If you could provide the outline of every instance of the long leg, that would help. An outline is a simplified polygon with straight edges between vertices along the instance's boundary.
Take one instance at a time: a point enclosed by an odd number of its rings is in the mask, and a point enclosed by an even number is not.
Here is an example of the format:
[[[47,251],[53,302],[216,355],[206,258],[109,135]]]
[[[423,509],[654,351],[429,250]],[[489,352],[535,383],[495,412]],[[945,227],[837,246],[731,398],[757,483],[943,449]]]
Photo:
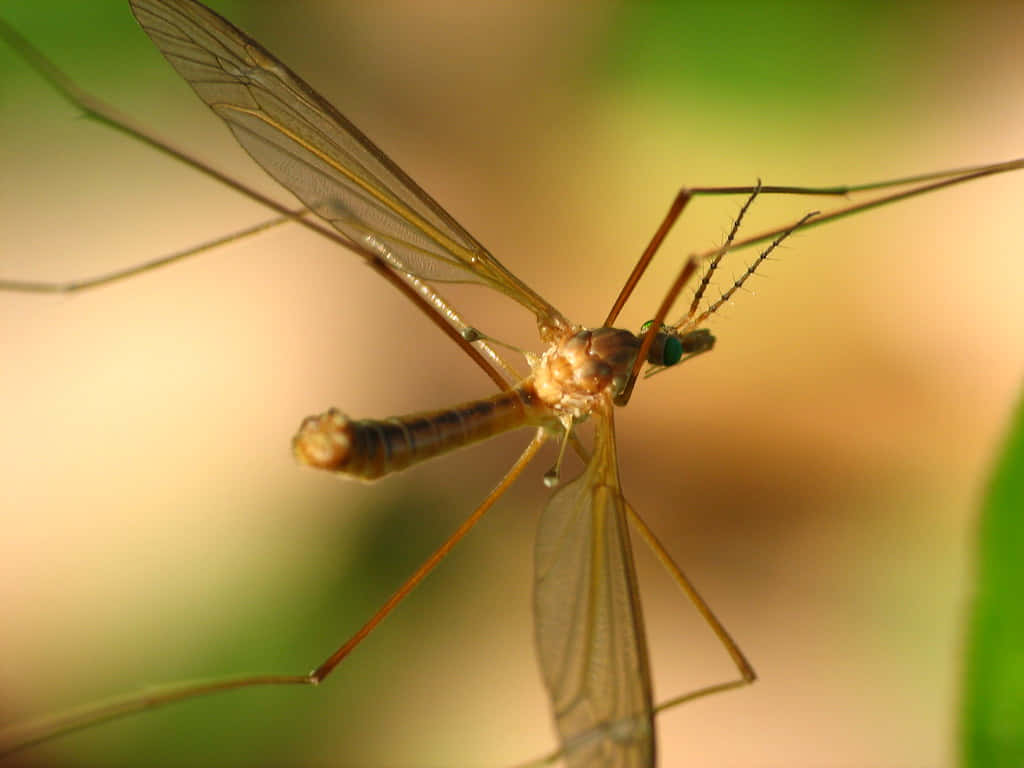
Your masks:
[[[856,193],[916,184],[920,185],[907,190],[825,213],[816,218],[812,225],[821,224],[904,199],[986,176],[1017,170],[1024,168],[1024,158],[1000,163],[974,166],[862,184],[830,187],[813,187],[766,185],[681,188],[658,229],[634,266],[609,312],[604,324],[611,327],[672,227],[690,201],[697,196],[745,194],[787,194],[813,196],[846,196]],[[795,225],[789,224],[729,245],[707,251],[696,257],[701,260],[719,258],[726,252],[768,241],[787,231],[791,231]]]
[[[470,343],[459,334],[464,325],[453,307],[431,287],[414,278],[407,280],[397,274],[373,251],[307,218],[309,211],[305,209],[292,210],[187,153],[135,123],[112,106],[82,89],[40,51],[12,27],[0,19],[0,35],[17,54],[75,108],[82,110],[85,116],[146,145],[196,170],[279,214],[283,218],[294,221],[363,258],[370,267],[402,293],[469,356],[503,390],[519,377],[485,341]],[[97,278],[67,283],[44,283],[8,280],[0,282],[0,290],[43,292],[57,292],[83,289],[105,284],[175,262],[223,243],[238,239],[274,225],[278,220],[272,220],[260,225],[199,246],[155,259]],[[507,380],[496,370],[495,365],[507,373]]]
[[[997,174],[1024,168],[1024,159],[1006,162],[853,187],[833,188],[844,193],[894,186],[926,179],[941,179],[896,193],[824,213],[814,212],[786,225],[733,243],[732,234],[725,244],[690,257],[671,286],[656,315],[649,326],[629,380],[614,402],[621,406],[628,402],[637,377],[656,334],[660,329],[672,304],[693,273],[697,262],[709,260],[715,265],[725,253],[772,241],[769,245],[725,294],[698,317],[687,321],[688,326],[698,324],[716,311],[753,275],[757,268],[782,241],[797,228],[808,228],[857,214],[875,208],[958,184]],[[672,209],[631,274],[627,286],[630,292],[659,245],[692,194]],[[811,194],[840,194],[828,189],[759,186],[752,188],[712,188],[711,192],[705,189],[702,193],[731,194],[746,189],[748,194],[772,192]],[[614,315],[629,295],[624,287],[613,309]]]
[[[925,180],[939,180],[841,208],[816,214],[810,221],[803,219],[759,233],[750,237],[733,243],[727,250],[735,251],[770,241],[798,227],[805,229],[815,227],[876,208],[959,184],[998,174],[1024,169],[1024,158],[1010,161],[923,175],[885,182],[879,182],[847,188],[850,193],[867,190],[873,190],[915,183]],[[719,247],[697,254],[696,258],[703,260],[714,258],[723,249]],[[762,187],[761,192],[767,192],[772,188]]]
[[[310,674],[310,682],[317,684],[326,678],[330,673],[429,573],[473,527],[519,476],[548,437],[543,430],[539,431],[512,467],[478,507],[463,523],[405,582],[378,610],[368,622],[315,669]]]
[[[293,220],[291,216],[281,216],[192,247],[156,258],[130,267],[94,277],[67,281],[48,282],[40,281],[0,279],[0,291],[35,293],[75,293],[128,278],[207,251],[266,231],[272,228]],[[309,212],[304,209],[294,211],[295,215],[303,215]]]
[[[640,533],[665,568],[694,605],[731,657],[741,676],[740,680],[719,684],[672,699],[658,706],[660,711],[701,696],[751,683],[756,680],[756,674],[752,666],[729,633],[691,582],[644,520],[627,503],[627,510],[634,526]]]
[[[635,359],[630,376],[624,388],[615,398],[616,405],[622,406],[628,403],[640,370],[647,360],[647,356],[656,335],[662,326],[668,313],[682,290],[696,271],[701,257],[691,256],[687,261],[667,293],[650,323]],[[714,312],[723,304],[753,275],[757,268],[780,243],[792,232],[818,214],[812,211],[778,235],[775,239],[721,297],[701,316],[701,320]],[[714,251],[716,255],[723,253],[729,248],[728,242]]]
[[[654,711],[661,712],[690,701],[750,684],[756,680],[756,674],[748,660],[709,606],[654,533],[626,501],[626,509],[630,520],[663,565],[691,601],[730,655],[741,676],[737,679],[704,687],[670,699],[658,705]],[[526,763],[517,764],[514,768],[542,768],[553,764],[563,757],[564,749],[560,748]]]
[[[484,500],[447,540],[406,580],[363,626],[315,669],[306,675],[261,675],[188,682],[155,688],[142,692],[90,704],[64,713],[4,729],[0,733],[0,758],[33,745],[98,724],[178,702],[243,688],[274,686],[318,685],[414,589],[470,530],[508,489],[535,456],[547,438],[541,429],[517,460]]]
[[[680,189],[658,229],[634,266],[615,301],[604,323],[605,326],[612,326],[667,235],[690,201],[696,196],[745,194],[749,196],[763,193],[842,196],[864,188],[864,186],[849,186],[820,188],[784,186],[764,186],[759,183],[752,187],[701,187]],[[878,184],[872,184],[866,188],[874,188]]]

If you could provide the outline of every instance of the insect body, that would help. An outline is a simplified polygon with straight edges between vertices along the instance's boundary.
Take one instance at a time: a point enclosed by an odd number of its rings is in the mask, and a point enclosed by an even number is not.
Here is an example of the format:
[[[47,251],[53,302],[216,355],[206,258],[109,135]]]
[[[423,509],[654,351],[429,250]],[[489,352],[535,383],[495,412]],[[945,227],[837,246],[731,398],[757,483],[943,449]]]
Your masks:
[[[533,359],[533,375],[512,388],[487,398],[433,412],[425,412],[383,420],[352,421],[335,408],[304,421],[292,444],[296,456],[303,464],[356,478],[372,480],[426,460],[456,448],[466,446],[518,427],[535,426],[551,433],[568,432],[575,423],[587,417],[603,399],[613,398],[624,389],[643,340],[626,330],[603,328],[595,330],[579,330],[553,346],[542,356]],[[682,344],[677,336],[661,331],[652,347],[657,355],[648,361],[656,365],[675,364],[681,357]]]
[[[145,32],[258,163],[330,226],[330,230],[245,189],[245,193],[355,252],[456,342],[499,387],[498,394],[458,406],[382,420],[350,420],[335,408],[304,421],[292,444],[297,458],[309,466],[364,480],[376,479],[432,457],[518,427],[535,428],[535,436],[511,469],[460,527],[355,634],[308,675],[250,677],[174,688],[91,708],[8,741],[16,747],[103,720],[205,694],[258,685],[314,685],[320,683],[431,570],[498,499],[548,441],[559,441],[562,454],[570,447],[587,462],[583,473],[555,490],[538,521],[534,579],[534,619],[539,660],[559,737],[559,755],[571,766],[643,768],[655,764],[654,700],[627,520],[632,520],[718,636],[737,667],[739,678],[666,701],[660,708],[751,682],[755,676],[750,664],[644,523],[632,512],[621,490],[615,450],[614,408],[627,403],[644,364],[656,371],[711,349],[716,341],[702,324],[738,290],[771,252],[791,232],[942,187],[1024,167],[1021,160],[854,187],[712,187],[681,190],[601,325],[589,329],[575,324],[505,267],[347,119],[259,44],[196,0],[131,0],[132,9]],[[694,196],[738,193],[748,197],[723,245],[688,258],[649,322],[637,334],[615,327],[619,314],[676,219]],[[511,299],[535,314],[544,352],[527,356],[531,371],[524,379],[438,292],[435,283],[476,282]],[[742,240],[736,239],[743,215],[758,193],[844,195],[903,185],[910,189],[796,221]],[[729,251],[764,243],[760,256],[715,301],[705,301],[711,275]],[[688,311],[676,323],[666,320],[679,294],[704,269]],[[132,272],[71,286],[1,282],[9,290],[71,290],[122,277]],[[593,424],[594,441],[588,447],[577,437],[576,426],[586,419]],[[545,480],[557,486],[560,459]],[[87,104],[86,110],[107,122],[117,122]],[[160,142],[127,129],[152,144]]]

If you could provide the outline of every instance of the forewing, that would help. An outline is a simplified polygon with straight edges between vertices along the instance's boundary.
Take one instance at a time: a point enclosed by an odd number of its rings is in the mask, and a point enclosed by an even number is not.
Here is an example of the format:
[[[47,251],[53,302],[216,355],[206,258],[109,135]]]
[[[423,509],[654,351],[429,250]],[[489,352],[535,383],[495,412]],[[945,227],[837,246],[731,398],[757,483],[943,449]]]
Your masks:
[[[610,401],[597,415],[594,454],[584,474],[558,491],[547,504],[539,523],[535,557],[535,611],[536,635],[541,669],[551,700],[566,765],[572,768],[650,768],[654,763],[653,708],[646,647],[627,526],[625,503],[619,487]]]
[[[427,280],[482,283],[509,296],[535,313],[542,325],[559,326],[563,318],[554,308],[516,278],[378,148],[313,89],[258,44],[214,12],[191,0],[130,0],[138,22],[175,69],[228,125],[239,142],[266,171],[344,235],[376,252],[395,269]]]

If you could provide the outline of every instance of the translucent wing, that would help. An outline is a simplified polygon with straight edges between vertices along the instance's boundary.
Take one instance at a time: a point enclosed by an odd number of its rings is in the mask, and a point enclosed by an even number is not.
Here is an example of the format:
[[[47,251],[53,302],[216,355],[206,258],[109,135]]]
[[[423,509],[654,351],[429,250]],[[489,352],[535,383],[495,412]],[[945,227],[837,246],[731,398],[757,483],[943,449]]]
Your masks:
[[[191,0],[130,0],[137,21],[177,71],[227,124],[246,151],[271,175],[341,233],[375,251],[395,269],[427,280],[481,283],[503,293],[534,312],[542,326],[553,328],[568,325],[560,313],[507,270],[406,174],[330,104],[256,42],[214,12]]]
[[[535,560],[535,615],[537,643],[542,673],[551,699],[565,761],[570,768],[649,768],[654,765],[653,707],[646,648],[628,532],[625,504],[619,485],[610,400],[596,415],[595,452],[584,474],[558,491],[546,506],[539,523]]]

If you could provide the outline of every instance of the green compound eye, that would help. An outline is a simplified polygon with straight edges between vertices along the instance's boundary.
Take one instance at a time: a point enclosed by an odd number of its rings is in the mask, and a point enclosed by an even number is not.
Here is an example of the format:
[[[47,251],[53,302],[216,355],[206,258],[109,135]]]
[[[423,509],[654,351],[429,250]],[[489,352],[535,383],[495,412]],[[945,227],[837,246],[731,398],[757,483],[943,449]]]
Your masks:
[[[653,365],[664,367],[671,367],[680,361],[687,350],[683,338],[672,332],[662,327],[655,336],[646,360]],[[653,324],[653,319],[642,323],[638,336],[643,336],[649,331]]]
[[[706,329],[696,329],[680,334],[670,326],[668,330],[662,329],[656,334],[647,357],[647,362],[653,365],[661,367],[672,367],[683,359],[707,352],[713,348],[715,343],[715,337]],[[653,321],[647,321],[641,327],[638,337],[642,336],[649,331]]]
[[[665,334],[665,340],[662,348],[660,365],[668,367],[674,365],[679,362],[683,354],[683,345],[681,341],[678,337]]]
[[[657,366],[668,367],[676,364],[681,360],[684,350],[684,346],[680,338],[672,334],[660,331],[655,336],[647,357],[647,362]]]

